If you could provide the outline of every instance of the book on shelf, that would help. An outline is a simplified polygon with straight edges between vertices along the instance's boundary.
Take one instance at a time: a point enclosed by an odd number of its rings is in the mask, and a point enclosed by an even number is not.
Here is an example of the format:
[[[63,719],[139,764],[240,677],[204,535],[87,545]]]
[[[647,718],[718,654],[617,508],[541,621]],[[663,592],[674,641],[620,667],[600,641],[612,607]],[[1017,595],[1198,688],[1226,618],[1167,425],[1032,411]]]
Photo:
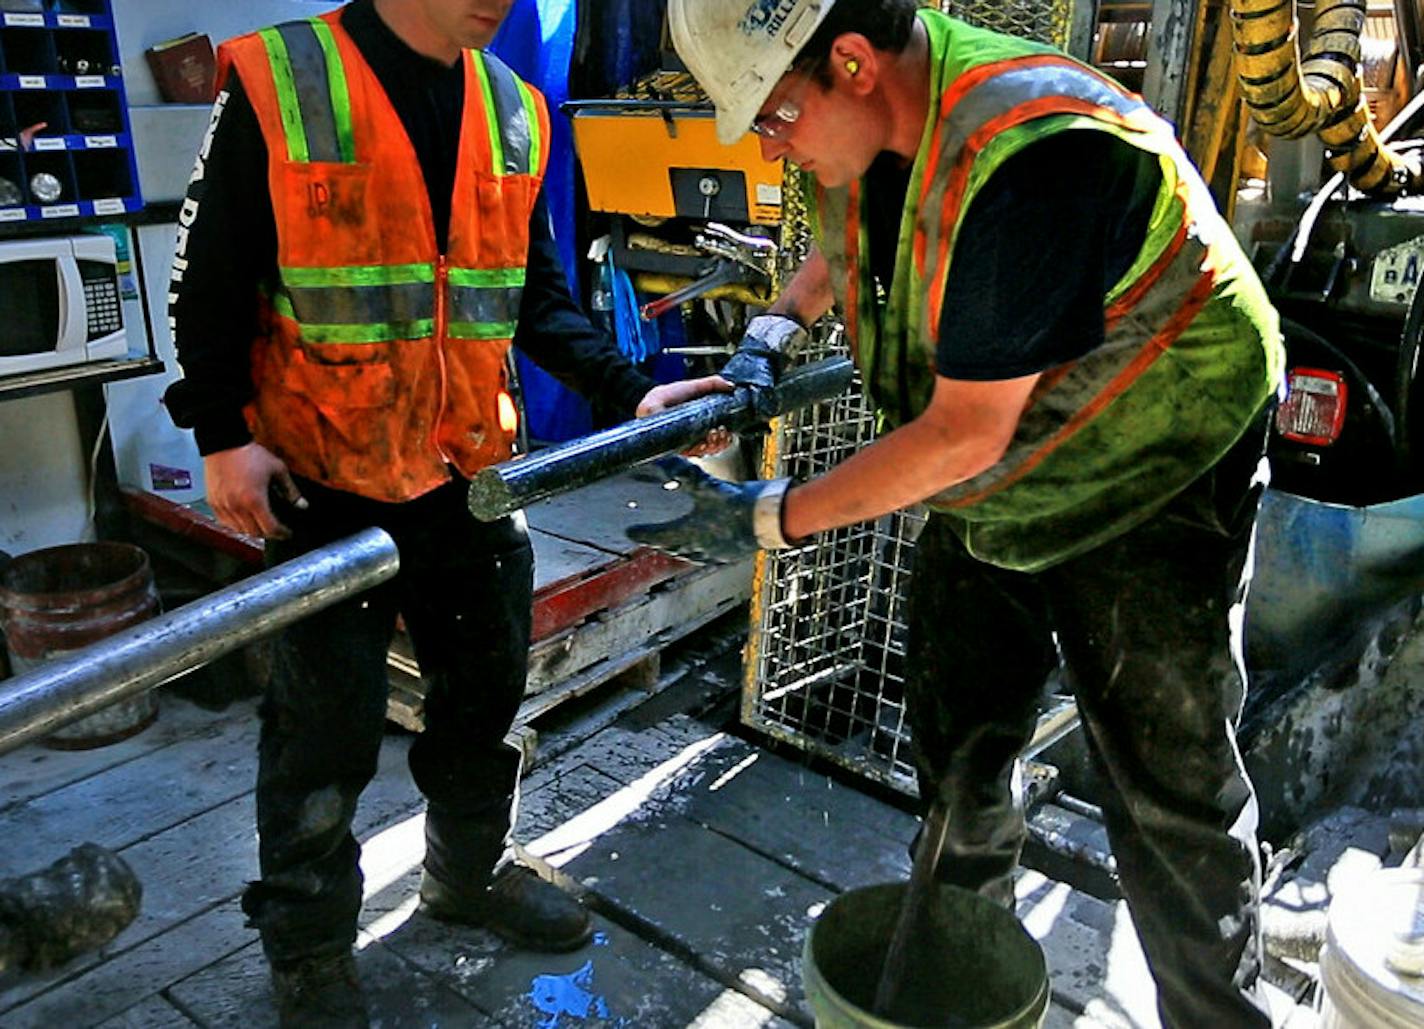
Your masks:
[[[191,32],[184,35],[158,43],[146,50],[145,56],[154,77],[160,95],[165,102],[202,104],[211,102],[215,94],[215,58],[210,38],[205,34]]]

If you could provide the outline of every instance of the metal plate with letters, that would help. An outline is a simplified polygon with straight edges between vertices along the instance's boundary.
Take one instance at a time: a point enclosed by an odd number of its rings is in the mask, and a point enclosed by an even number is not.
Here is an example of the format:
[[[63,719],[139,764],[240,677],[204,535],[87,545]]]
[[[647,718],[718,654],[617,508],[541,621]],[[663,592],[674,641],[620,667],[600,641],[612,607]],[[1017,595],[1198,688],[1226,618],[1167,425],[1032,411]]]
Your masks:
[[[1378,302],[1406,305],[1410,302],[1417,287],[1424,262],[1424,235],[1382,250],[1376,255],[1371,268],[1370,297]]]

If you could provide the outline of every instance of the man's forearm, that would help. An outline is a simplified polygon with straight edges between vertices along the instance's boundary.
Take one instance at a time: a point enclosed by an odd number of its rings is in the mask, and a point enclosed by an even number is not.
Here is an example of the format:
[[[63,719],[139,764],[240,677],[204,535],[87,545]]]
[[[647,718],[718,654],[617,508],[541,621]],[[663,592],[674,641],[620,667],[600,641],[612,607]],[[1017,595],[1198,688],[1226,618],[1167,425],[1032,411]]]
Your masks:
[[[918,503],[991,467],[998,454],[988,455],[973,441],[946,440],[936,429],[916,420],[876,441],[827,473],[789,490],[785,503],[782,528],[789,539],[800,539],[816,533],[866,521]]]
[[[789,539],[800,539],[822,531],[866,521],[925,500],[994,466],[1003,456],[1038,375],[992,383],[952,382],[939,378],[931,406],[917,418],[885,436],[820,477],[793,488],[787,493],[782,520],[783,531]]]

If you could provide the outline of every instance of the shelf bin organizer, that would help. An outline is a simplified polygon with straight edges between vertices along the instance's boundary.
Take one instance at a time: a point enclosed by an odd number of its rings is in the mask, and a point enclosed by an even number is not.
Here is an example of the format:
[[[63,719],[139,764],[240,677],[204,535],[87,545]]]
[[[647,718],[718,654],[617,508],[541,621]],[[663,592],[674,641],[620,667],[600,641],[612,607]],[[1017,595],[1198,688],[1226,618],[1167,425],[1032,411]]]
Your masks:
[[[45,0],[40,11],[0,11],[0,224],[117,215],[138,210],[142,204],[109,0]]]

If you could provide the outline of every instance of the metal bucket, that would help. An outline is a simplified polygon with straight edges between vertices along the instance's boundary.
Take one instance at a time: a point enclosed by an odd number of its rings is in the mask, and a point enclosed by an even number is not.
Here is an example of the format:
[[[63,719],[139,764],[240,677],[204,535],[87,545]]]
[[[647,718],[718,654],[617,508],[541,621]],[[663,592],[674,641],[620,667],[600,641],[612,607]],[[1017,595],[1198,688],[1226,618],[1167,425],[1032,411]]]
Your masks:
[[[1322,992],[1321,1029],[1408,1029],[1424,1025],[1424,869],[1393,868],[1380,871],[1331,900],[1326,942],[1320,961]]]
[[[802,978],[818,1029],[908,1029],[912,1027],[963,1027],[967,1029],[1037,1029],[1043,1025],[1049,1002],[1049,982],[1043,951],[1010,912],[968,889],[936,883],[922,928],[912,940],[894,1009],[883,1018],[871,1013],[881,967],[895,929],[906,884],[895,882],[847,891],[831,902],[809,931],[803,955]]]
[[[16,557],[0,574],[0,619],[13,672],[22,674],[54,657],[79,649],[158,614],[160,606],[147,555],[137,547],[121,543],[106,542],[57,546]],[[113,743],[145,729],[157,717],[158,699],[151,691],[122,701],[67,725],[45,740],[49,745],[63,749],[84,749]]]

